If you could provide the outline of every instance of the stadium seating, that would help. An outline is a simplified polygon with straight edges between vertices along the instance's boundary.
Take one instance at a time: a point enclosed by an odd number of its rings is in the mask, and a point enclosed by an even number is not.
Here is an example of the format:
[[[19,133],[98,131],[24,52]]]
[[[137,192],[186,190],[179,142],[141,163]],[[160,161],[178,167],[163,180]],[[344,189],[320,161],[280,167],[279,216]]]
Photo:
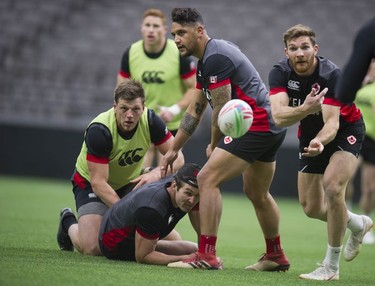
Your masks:
[[[171,9],[176,6],[187,6],[183,1],[169,1],[73,0],[52,1],[48,0],[1,0],[0,5],[0,30],[1,34],[0,47],[0,122],[8,122],[41,125],[72,126],[71,121],[78,128],[84,128],[88,119],[111,106],[113,91],[122,53],[127,45],[139,38],[139,26],[143,11],[150,7],[157,7],[163,10],[168,16]],[[330,58],[340,65],[344,64],[349,54],[354,34],[363,21],[372,17],[375,10],[375,2],[371,0],[300,1],[284,0],[234,0],[229,4],[224,0],[211,1],[191,0],[188,4],[201,10],[205,19],[205,23],[211,37],[228,39],[238,45],[250,58],[266,83],[268,72],[274,62],[283,55],[282,32],[292,25],[302,23],[309,25],[318,32],[318,42],[321,46],[321,54]],[[352,14],[361,15],[361,18],[352,18]]]

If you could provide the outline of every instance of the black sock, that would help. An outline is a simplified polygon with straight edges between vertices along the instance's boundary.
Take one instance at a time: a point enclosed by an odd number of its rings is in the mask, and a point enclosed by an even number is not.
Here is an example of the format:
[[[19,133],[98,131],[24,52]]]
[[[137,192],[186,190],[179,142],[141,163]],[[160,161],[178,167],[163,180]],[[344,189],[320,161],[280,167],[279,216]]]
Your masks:
[[[77,220],[74,215],[68,215],[70,216],[66,216],[62,222],[62,226],[65,231],[68,232],[68,228],[69,229],[71,225],[79,223],[77,221]]]

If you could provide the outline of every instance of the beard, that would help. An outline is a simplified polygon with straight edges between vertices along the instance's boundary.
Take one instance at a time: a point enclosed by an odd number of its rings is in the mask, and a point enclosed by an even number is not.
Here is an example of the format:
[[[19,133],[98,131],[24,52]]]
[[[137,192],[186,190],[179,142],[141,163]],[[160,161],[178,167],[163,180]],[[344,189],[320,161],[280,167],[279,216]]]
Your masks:
[[[310,71],[314,64],[314,57],[311,58],[306,61],[300,62],[297,61],[293,63],[293,67],[296,73],[299,74],[304,74]]]
[[[181,47],[183,48],[179,48],[180,55],[183,57],[188,57],[192,55],[193,53],[189,50],[185,48],[187,47]]]

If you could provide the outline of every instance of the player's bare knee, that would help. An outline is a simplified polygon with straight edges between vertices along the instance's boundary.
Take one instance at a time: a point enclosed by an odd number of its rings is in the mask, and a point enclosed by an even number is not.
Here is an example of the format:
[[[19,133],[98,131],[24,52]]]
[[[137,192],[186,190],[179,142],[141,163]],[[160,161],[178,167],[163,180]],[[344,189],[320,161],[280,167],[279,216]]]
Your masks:
[[[325,196],[328,201],[336,201],[341,199],[344,198],[345,194],[345,184],[335,181],[332,180],[331,182],[326,182],[324,185]]]
[[[318,219],[319,218],[322,216],[322,210],[319,204],[317,205],[310,203],[306,202],[301,202],[302,208],[303,206],[304,213],[305,213],[307,217],[312,218]]]
[[[96,244],[90,243],[92,244],[87,244],[82,247],[81,252],[82,254],[87,255],[96,256],[101,255],[101,252],[98,244]]]
[[[269,207],[270,203],[270,195],[268,191],[259,191],[252,190],[252,191],[245,189],[244,188],[244,192],[248,198],[256,208],[267,207]]]
[[[213,174],[202,169],[199,173],[197,177],[197,181],[200,189],[200,191],[205,191],[203,190],[207,189],[207,186],[210,186],[210,188],[214,187],[218,187],[219,183],[216,178],[216,177],[212,175]]]

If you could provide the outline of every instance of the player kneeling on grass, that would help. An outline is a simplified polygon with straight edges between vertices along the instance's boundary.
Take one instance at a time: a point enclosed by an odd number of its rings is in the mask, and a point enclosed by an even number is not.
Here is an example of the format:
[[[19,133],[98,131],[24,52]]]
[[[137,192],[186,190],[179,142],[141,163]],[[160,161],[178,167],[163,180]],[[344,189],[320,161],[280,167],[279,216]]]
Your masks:
[[[162,154],[166,154],[174,138],[162,120],[154,112],[145,106],[145,93],[140,81],[129,80],[118,85],[115,90],[113,107],[94,118],[85,131],[84,141],[76,162],[75,169],[72,179],[73,190],[78,214],[78,222],[71,208],[65,208],[61,210],[57,236],[57,241],[61,250],[66,251],[76,250],[83,254],[90,255],[101,255],[98,243],[98,236],[102,217],[109,208],[132,190],[144,184],[156,181],[161,178],[159,166],[146,173],[141,171],[148,148],[153,144]],[[182,151],[178,156],[178,161],[174,166],[175,171],[185,163]],[[167,238],[172,239],[180,239],[179,233],[174,232]]]
[[[171,175],[154,183],[147,184],[135,190],[113,205],[104,215],[100,229],[99,244],[102,252],[107,258],[120,260],[135,261],[139,263],[165,265],[169,263],[188,258],[197,251],[197,244],[189,241],[177,240],[163,240],[174,228],[179,221],[188,213],[191,222],[195,230],[199,232],[199,212],[197,206],[199,199],[199,192],[196,178],[201,168],[195,164],[185,164],[175,175]]]

